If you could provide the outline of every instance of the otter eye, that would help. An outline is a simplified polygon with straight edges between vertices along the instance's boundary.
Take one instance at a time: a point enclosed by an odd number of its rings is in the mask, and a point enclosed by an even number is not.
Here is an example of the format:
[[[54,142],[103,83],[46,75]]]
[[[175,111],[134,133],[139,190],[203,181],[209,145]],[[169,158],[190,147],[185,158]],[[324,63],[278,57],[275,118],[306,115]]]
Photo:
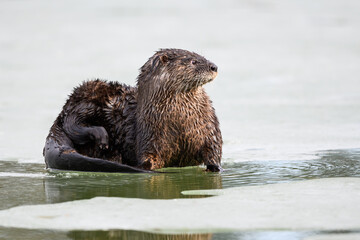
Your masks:
[[[196,60],[192,60],[191,63],[192,64],[194,65],[198,63]]]

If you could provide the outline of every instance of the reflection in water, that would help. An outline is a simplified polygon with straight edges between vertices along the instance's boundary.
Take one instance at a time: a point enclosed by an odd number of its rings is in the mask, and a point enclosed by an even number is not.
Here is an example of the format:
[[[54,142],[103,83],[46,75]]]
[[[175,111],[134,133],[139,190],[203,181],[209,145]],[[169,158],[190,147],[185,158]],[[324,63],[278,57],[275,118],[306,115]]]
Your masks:
[[[14,229],[4,228],[0,227],[0,239],[16,239],[39,240],[49,240],[47,239],[56,240],[267,240],[271,239],[282,240],[304,240],[306,237],[324,234],[329,234],[329,232],[289,231],[252,231],[225,233],[213,233],[191,234],[163,234],[142,232],[138,231],[124,230],[98,231],[74,231],[68,232],[45,230],[31,230],[15,228]],[[333,232],[331,233],[335,234],[338,232]]]
[[[68,233],[68,237],[75,240],[102,240],[106,239],[111,240],[212,240],[212,234],[159,234],[143,232],[135,231],[86,231],[88,232],[82,231],[73,231]]]
[[[267,240],[271,239],[282,240],[302,240],[307,237],[312,236],[316,236],[325,232],[295,231],[263,231],[259,232],[255,231],[249,231],[233,233],[225,233],[203,234],[163,234],[151,233],[136,231],[127,231],[122,230],[118,231],[73,231],[68,233],[68,237],[74,240],[143,240]]]
[[[52,203],[84,199],[89,199],[98,196],[137,198],[152,199],[170,199],[175,198],[198,197],[200,196],[186,196],[181,194],[181,191],[195,189],[217,189],[222,188],[221,178],[220,174],[205,172],[203,168],[193,167],[194,168],[174,169],[170,169],[171,173],[155,174],[119,174],[97,173],[56,173],[54,178],[45,178],[44,183],[47,202]]]

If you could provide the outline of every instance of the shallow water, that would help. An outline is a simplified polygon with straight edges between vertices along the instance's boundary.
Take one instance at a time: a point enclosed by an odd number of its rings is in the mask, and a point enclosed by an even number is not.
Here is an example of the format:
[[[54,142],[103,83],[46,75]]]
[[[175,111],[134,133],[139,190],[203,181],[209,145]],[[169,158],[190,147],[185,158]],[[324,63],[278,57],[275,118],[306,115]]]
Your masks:
[[[151,199],[165,199],[202,197],[196,196],[183,195],[182,191],[191,190],[219,189],[235,187],[257,185],[271,184],[322,178],[347,177],[360,177],[360,149],[352,149],[350,150],[334,150],[321,152],[318,159],[297,161],[253,161],[238,163],[224,163],[225,171],[220,174],[205,172],[202,167],[170,168],[164,169],[165,174],[123,174],[68,172],[62,171],[49,172],[44,169],[44,165],[31,163],[22,164],[12,161],[0,161],[0,209],[7,209],[15,206],[32,204],[55,203],[92,198],[97,196]]]
[[[301,181],[324,178],[360,177],[360,149],[326,151],[317,153],[318,157],[314,160],[284,161],[253,161],[238,163],[224,163],[225,171],[220,174],[205,172],[203,168],[196,167],[182,168],[174,168],[164,169],[164,174],[118,174],[96,173],[62,172],[49,172],[45,171],[42,164],[23,164],[7,161],[0,163],[0,210],[25,205],[58,203],[84,199],[91,199],[95,197],[115,197],[151,199],[202,198],[207,196],[195,193],[195,195],[183,194],[186,190],[225,189],[257,185],[277,184],[286,182]],[[36,228],[31,231],[12,228],[0,228],[4,237],[11,239],[25,235],[30,239],[45,239],[49,237],[53,239],[86,239],[90,237],[96,239],[119,239],[129,238],[148,239],[271,239],[273,235],[275,239],[303,239],[307,236],[316,236],[325,232],[321,231],[277,231],[273,232],[265,231],[230,233],[216,233],[202,234],[186,234],[178,235],[148,233],[128,230],[114,231],[82,231],[36,230],[37,227],[29,225],[29,228]],[[355,232],[360,229],[352,229],[351,233]]]
[[[360,93],[360,45],[360,2],[355,0],[283,1],[264,0],[254,1],[151,1],[75,1],[48,2],[41,0],[25,1],[0,1],[0,213],[18,206],[65,203],[75,204],[84,199],[119,197],[115,202],[125,199],[146,200],[170,199],[204,200],[215,197],[201,194],[195,195],[181,194],[188,190],[229,189],[239,187],[260,186],[260,192],[267,192],[267,186],[293,182],[310,183],[315,179],[324,179],[324,190],[334,179],[340,184],[360,175]],[[164,47],[184,48],[200,53],[218,65],[220,75],[206,89],[214,103],[221,125],[224,141],[223,167],[225,171],[219,174],[203,172],[203,168],[165,169],[166,174],[107,174],[45,171],[42,154],[44,141],[50,127],[71,90],[83,80],[98,77],[134,85],[139,68],[155,50]],[[184,229],[175,235],[160,232],[161,226],[151,232],[118,229],[102,231],[81,229],[61,231],[57,229],[37,229],[34,222],[30,229],[0,227],[0,239],[240,239],[251,240],[274,239],[359,239],[360,225],[350,229],[335,228],[324,232],[320,227],[313,229],[297,229],[297,223],[291,229],[287,228],[220,231],[214,229],[188,234],[189,229]],[[214,208],[228,210],[237,205],[219,201]],[[100,211],[89,219],[96,222],[103,215]],[[319,217],[315,208],[309,219]],[[333,211],[341,214],[342,208],[337,207]],[[255,214],[247,216],[250,221],[255,219]],[[284,187],[284,194],[290,194],[290,190]],[[311,185],[305,185],[310,192]],[[287,213],[280,210],[278,215]],[[323,221],[320,226],[328,226]],[[172,210],[164,208],[165,213]]]

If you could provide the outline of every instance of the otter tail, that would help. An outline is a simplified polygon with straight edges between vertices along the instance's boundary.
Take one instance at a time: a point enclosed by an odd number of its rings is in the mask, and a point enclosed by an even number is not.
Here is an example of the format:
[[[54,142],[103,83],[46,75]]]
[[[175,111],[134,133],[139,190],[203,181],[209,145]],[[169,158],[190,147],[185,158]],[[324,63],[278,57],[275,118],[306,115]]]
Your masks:
[[[61,170],[83,171],[94,172],[110,172],[133,173],[151,173],[155,171],[149,171],[133,167],[126,165],[97,158],[93,158],[82,155],[77,152],[69,146],[61,145],[59,144],[51,138],[48,138],[45,145],[44,151],[44,155],[47,168]]]

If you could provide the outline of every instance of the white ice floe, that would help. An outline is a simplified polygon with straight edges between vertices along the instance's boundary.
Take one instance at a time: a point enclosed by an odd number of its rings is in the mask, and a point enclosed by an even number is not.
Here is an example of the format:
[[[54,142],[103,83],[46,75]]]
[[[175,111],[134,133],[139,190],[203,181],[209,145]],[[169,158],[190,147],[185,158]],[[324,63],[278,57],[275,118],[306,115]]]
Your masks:
[[[212,194],[217,196],[205,198],[189,199],[155,200],[124,198],[96,197],[97,198],[55,204],[22,206],[0,211],[0,225],[6,227],[13,227],[35,229],[75,230],[79,229],[88,230],[127,229],[156,232],[205,232],[255,230],[353,230],[360,229],[360,178],[329,178],[271,185],[240,187],[221,190],[187,191],[183,194]]]

